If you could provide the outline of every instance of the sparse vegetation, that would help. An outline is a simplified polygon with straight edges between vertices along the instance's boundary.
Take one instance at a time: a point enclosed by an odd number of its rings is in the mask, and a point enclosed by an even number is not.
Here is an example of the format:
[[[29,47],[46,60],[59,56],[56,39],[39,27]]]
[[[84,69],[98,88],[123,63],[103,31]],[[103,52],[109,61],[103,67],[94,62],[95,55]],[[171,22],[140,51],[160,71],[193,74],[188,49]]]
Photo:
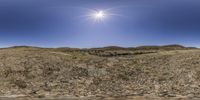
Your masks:
[[[172,96],[181,95],[185,96],[189,95],[200,96],[199,74],[200,58],[200,50],[195,48],[187,48],[180,46],[173,45],[173,46],[128,48],[114,47],[110,48],[108,47],[104,48],[82,49],[58,48],[54,49],[48,48],[16,47],[12,48],[0,49],[0,80],[1,78],[0,87],[0,95],[4,95],[9,92],[13,94],[36,95],[43,98],[46,94],[73,96],[89,96],[94,95],[115,96],[140,95],[149,94],[159,96]]]

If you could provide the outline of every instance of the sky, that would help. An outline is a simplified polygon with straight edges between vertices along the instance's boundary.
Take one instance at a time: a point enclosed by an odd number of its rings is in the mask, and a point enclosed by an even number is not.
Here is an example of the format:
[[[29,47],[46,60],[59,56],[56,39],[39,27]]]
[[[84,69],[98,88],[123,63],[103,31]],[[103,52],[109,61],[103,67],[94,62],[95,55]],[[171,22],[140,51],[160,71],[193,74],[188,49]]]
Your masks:
[[[0,0],[0,47],[19,46],[24,45],[28,46],[49,47],[70,47],[85,48],[109,46],[116,46],[131,47],[145,45],[158,45],[179,44],[187,46],[191,46],[200,47],[200,0]],[[95,14],[100,11],[104,11],[104,17],[100,20],[95,18]]]

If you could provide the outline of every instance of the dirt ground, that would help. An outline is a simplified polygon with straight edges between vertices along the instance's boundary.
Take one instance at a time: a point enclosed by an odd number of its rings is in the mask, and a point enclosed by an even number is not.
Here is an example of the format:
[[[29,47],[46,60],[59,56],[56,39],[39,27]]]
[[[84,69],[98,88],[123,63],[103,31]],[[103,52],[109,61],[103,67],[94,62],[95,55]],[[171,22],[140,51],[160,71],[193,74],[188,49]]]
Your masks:
[[[57,100],[67,99],[65,100],[74,100],[65,97],[80,97],[73,99],[78,100],[82,97],[94,96],[101,97],[99,96],[116,97],[112,100],[135,100],[133,99],[142,100],[166,100],[164,99],[180,100],[195,99],[195,97],[200,97],[200,49],[194,48],[188,48],[175,45],[173,46],[166,46],[158,47],[158,46],[131,48],[110,47],[102,48],[85,49],[67,48],[47,48],[25,47],[16,47],[0,49],[0,96],[5,96],[24,95],[30,97],[38,97],[42,100],[50,96],[57,96]],[[18,100],[29,99],[34,99],[32,98],[13,98]],[[112,98],[100,98],[100,100],[108,100]],[[14,99],[12,98],[0,98],[4,100]],[[91,98],[94,100],[99,100],[99,98]],[[147,94],[153,97],[146,97]],[[135,96],[131,98],[126,96]],[[185,96],[183,98],[179,96]],[[59,99],[58,97],[64,97]]]
[[[45,98],[33,98],[27,97],[11,98],[3,97],[5,98],[0,98],[0,100],[199,100],[200,98],[186,97],[172,97],[174,98],[166,97],[152,97],[140,96],[142,97],[138,96],[134,96],[136,97],[124,97],[110,98],[106,97],[108,98],[103,98],[99,97],[95,98],[77,98],[61,97],[53,97],[47,98],[49,97]]]

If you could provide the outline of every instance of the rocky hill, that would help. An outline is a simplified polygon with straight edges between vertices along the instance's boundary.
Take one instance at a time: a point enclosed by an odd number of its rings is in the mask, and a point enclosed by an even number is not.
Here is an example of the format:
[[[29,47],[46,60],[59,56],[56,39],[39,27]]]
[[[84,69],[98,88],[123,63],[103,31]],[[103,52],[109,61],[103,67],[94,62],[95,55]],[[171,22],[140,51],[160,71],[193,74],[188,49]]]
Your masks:
[[[170,46],[146,46],[134,48],[111,47],[86,49],[68,48],[46,48],[28,47],[24,46],[18,47],[4,48],[0,49],[0,96],[9,95],[46,96],[51,95],[74,96],[137,96],[146,95],[175,97],[179,95],[186,96],[200,96],[200,50],[196,48],[188,48],[176,45],[172,45]]]

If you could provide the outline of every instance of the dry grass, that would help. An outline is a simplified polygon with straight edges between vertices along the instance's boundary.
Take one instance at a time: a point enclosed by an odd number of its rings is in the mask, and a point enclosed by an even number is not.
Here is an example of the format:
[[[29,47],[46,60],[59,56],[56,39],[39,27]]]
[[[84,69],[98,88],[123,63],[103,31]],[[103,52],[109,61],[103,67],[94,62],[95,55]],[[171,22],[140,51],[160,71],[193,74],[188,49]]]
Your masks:
[[[178,49],[157,50],[153,49],[146,50],[127,49],[121,48],[108,50],[108,48],[99,50],[95,49],[89,49],[85,50],[64,48],[60,49],[21,47],[16,47],[14,48],[0,49],[0,95],[10,94],[41,95],[48,95],[46,94],[54,95],[77,96],[89,96],[93,95],[106,96],[115,96],[138,95],[142,95],[146,94],[158,96],[172,96],[181,95],[186,96],[191,95],[196,96],[200,96],[200,83],[199,85],[200,77],[200,49],[188,49],[182,48],[182,50]],[[102,51],[104,53],[110,52],[113,56],[101,56]]]

